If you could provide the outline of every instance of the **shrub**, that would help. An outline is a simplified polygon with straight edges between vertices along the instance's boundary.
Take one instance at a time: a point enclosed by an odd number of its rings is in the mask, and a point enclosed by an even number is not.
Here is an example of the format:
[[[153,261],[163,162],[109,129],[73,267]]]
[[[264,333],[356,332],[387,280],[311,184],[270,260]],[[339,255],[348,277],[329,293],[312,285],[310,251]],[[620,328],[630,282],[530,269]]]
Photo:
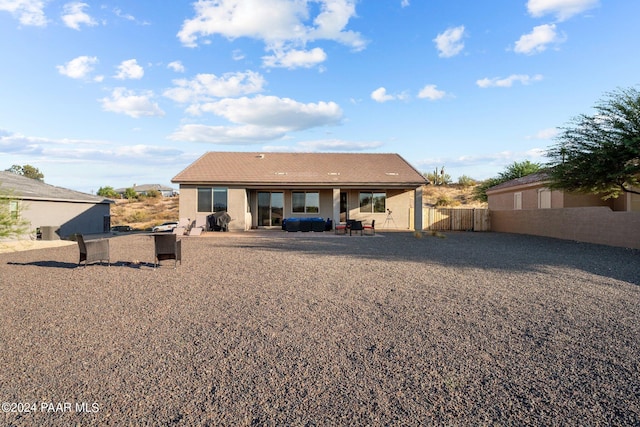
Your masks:
[[[148,216],[146,212],[141,210],[138,210],[133,212],[126,218],[126,222],[133,223],[143,222],[146,221]]]
[[[469,187],[473,186],[477,184],[476,180],[466,175],[463,175],[458,178],[458,184],[463,187]]]

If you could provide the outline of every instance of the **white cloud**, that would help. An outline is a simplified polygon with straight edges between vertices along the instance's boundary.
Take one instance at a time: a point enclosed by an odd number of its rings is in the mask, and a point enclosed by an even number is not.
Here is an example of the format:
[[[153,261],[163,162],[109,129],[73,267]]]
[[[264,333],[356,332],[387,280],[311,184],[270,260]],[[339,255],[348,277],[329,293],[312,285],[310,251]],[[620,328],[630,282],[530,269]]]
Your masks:
[[[481,88],[498,87],[512,87],[514,83],[518,82],[524,85],[528,85],[534,82],[541,81],[543,78],[543,76],[539,74],[533,76],[525,75],[518,75],[514,74],[506,78],[486,78],[477,80],[476,84]]]
[[[76,2],[64,4],[62,19],[66,26],[76,30],[80,30],[80,25],[83,24],[89,26],[94,26],[98,24],[91,16],[84,12],[85,8],[89,7],[86,3]]]
[[[555,43],[556,44],[564,42],[565,38],[564,36],[559,36],[556,30],[556,24],[546,24],[544,25],[536,26],[530,34],[526,34],[520,37],[520,38],[515,44],[514,50],[516,53],[529,54],[527,55],[543,52],[549,44]]]
[[[319,48],[315,48],[311,50],[299,50],[293,49],[286,51],[276,50],[273,55],[263,57],[263,62],[265,67],[279,67],[292,69],[297,68],[310,68],[326,60],[327,56],[323,49]]]
[[[439,56],[447,58],[452,57],[460,53],[464,48],[464,44],[462,40],[464,36],[465,28],[464,26],[457,26],[459,27],[450,28],[438,35],[433,41],[434,41],[439,52]]]
[[[403,100],[408,98],[407,94],[403,93],[392,95],[393,94],[388,94],[386,88],[380,87],[371,93],[370,97],[377,102],[382,103],[395,100]]]
[[[382,142],[375,141],[367,142],[358,142],[332,139],[330,140],[302,141],[297,144],[304,152],[317,151],[366,151],[376,149],[384,145]]]
[[[181,62],[182,61],[173,61],[168,64],[167,67],[175,72],[184,73],[186,70],[184,66]]]
[[[59,73],[68,77],[76,79],[81,79],[88,78],[89,74],[94,70],[94,65],[98,63],[98,57],[81,56],[71,60],[64,65],[60,65],[56,66]]]
[[[285,135],[285,131],[281,129],[273,129],[250,125],[225,127],[226,126],[209,126],[197,124],[182,125],[177,131],[168,136],[168,139],[179,141],[202,142],[224,145],[238,145],[257,144],[262,142],[281,138]]]
[[[152,101],[153,96],[153,92],[144,92],[139,95],[124,88],[115,88],[111,95],[112,96],[101,99],[103,110],[127,115],[134,118],[156,116],[164,116],[164,113],[157,104]]]
[[[240,50],[239,49],[235,49],[232,53],[232,59],[236,61],[239,61],[244,59],[245,58],[245,54]]]
[[[556,128],[546,128],[548,129],[543,129],[539,131],[534,135],[530,136],[527,136],[526,139],[532,139],[549,140],[553,139],[559,134],[559,130]]]
[[[130,79],[141,79],[144,75],[144,69],[138,65],[136,59],[130,59],[122,62],[118,67],[118,73],[114,77],[121,80]]]
[[[408,0],[401,0],[401,7],[408,7],[410,5],[410,1]]]
[[[321,102],[304,104],[288,98],[281,98],[273,96],[259,96],[254,97],[230,98],[198,106],[201,112],[208,112],[225,118],[233,123],[279,129],[289,131],[296,131],[315,127],[339,124],[342,118],[342,110],[335,102]]]
[[[0,11],[6,11],[17,17],[19,20],[20,24],[28,26],[47,26],[47,19],[44,12],[45,0],[0,0]]]
[[[436,100],[441,99],[447,95],[445,91],[438,90],[436,85],[427,85],[419,92],[418,97],[423,99]]]
[[[186,79],[173,80],[175,87],[165,91],[163,95],[177,102],[183,103],[204,101],[208,101],[213,99],[251,94],[261,92],[265,84],[265,80],[261,74],[252,71],[227,73],[219,77],[213,74],[199,74],[194,78],[190,80]]]
[[[194,3],[195,18],[185,20],[177,36],[184,45],[190,47],[196,47],[200,39],[215,35],[219,35],[231,39],[246,37],[262,40],[266,45],[267,51],[283,51],[296,50],[310,42],[318,40],[331,40],[348,46],[355,50],[363,50],[366,42],[359,33],[346,30],[349,20],[356,15],[355,8],[356,0],[242,0],[203,0]],[[267,56],[268,61],[273,61],[273,57]],[[317,61],[318,51],[313,54]],[[311,15],[317,10],[316,16]]]
[[[556,16],[559,21],[563,21],[573,16],[598,6],[599,4],[599,0],[528,0],[527,7],[529,14],[534,17],[540,17],[551,14]]]

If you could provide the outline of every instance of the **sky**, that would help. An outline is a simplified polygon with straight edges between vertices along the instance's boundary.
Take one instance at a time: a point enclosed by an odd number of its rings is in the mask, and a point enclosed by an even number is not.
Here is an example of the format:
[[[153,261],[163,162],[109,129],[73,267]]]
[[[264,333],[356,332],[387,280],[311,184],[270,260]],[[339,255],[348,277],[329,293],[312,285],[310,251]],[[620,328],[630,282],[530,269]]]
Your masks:
[[[158,184],[178,188],[170,179],[208,151],[398,153],[423,174],[442,168],[455,181],[463,175],[479,180],[496,176],[515,161],[546,162],[545,151],[552,146],[559,127],[567,126],[576,115],[593,113],[593,106],[608,93],[640,84],[639,25],[640,1],[634,0],[289,0],[111,1],[0,0],[0,170],[27,163],[40,169],[46,183],[93,194],[101,187],[121,188],[144,184]]]

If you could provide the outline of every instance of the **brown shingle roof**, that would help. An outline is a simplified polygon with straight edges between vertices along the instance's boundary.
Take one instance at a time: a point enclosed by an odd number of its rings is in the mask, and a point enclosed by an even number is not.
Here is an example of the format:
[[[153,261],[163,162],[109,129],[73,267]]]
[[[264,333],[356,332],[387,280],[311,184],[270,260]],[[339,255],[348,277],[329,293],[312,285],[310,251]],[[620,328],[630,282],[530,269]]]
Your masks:
[[[549,178],[547,172],[537,172],[523,177],[517,178],[510,180],[489,188],[486,192],[491,192],[524,185],[528,185],[548,181]]]
[[[318,186],[357,186],[414,187],[429,183],[422,175],[398,154],[356,153],[271,153],[249,152],[208,152],[173,178],[172,182],[183,184],[220,184]]]

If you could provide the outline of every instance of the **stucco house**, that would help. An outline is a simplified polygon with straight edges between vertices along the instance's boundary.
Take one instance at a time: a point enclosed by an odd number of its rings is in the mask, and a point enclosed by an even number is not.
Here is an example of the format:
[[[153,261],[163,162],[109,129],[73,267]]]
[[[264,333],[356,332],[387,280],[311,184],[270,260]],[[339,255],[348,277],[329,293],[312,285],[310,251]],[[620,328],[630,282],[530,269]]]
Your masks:
[[[540,172],[505,182],[490,188],[486,192],[488,199],[488,206],[490,210],[550,209],[586,207],[607,207],[614,211],[633,211],[640,212],[640,195],[630,193],[623,195],[616,199],[604,200],[598,195],[571,193],[547,188],[548,177],[546,173]]]
[[[500,184],[487,190],[488,202],[491,219],[491,231],[526,234],[615,246],[640,249],[640,197],[635,194],[626,194],[616,199],[603,200],[598,195],[574,194],[556,190],[552,191],[547,188],[548,176],[543,173],[537,173]]]
[[[351,219],[367,222],[376,221],[376,229],[390,228],[407,230],[422,229],[422,186],[429,183],[422,175],[398,154],[319,153],[207,152],[171,180],[180,186],[180,217],[193,220],[220,211],[227,211],[232,218],[228,230],[237,231],[258,228],[279,228],[285,218],[323,217],[331,219],[334,224]]]
[[[43,234],[43,238],[52,239],[69,236],[76,233],[85,234],[96,234],[108,232],[110,228],[110,207],[113,201],[100,197],[68,189],[47,184],[41,181],[29,178],[9,172],[4,171],[0,173],[0,190],[11,195],[10,209],[15,216],[27,221],[30,233],[34,233],[37,228],[50,230],[50,233]]]

